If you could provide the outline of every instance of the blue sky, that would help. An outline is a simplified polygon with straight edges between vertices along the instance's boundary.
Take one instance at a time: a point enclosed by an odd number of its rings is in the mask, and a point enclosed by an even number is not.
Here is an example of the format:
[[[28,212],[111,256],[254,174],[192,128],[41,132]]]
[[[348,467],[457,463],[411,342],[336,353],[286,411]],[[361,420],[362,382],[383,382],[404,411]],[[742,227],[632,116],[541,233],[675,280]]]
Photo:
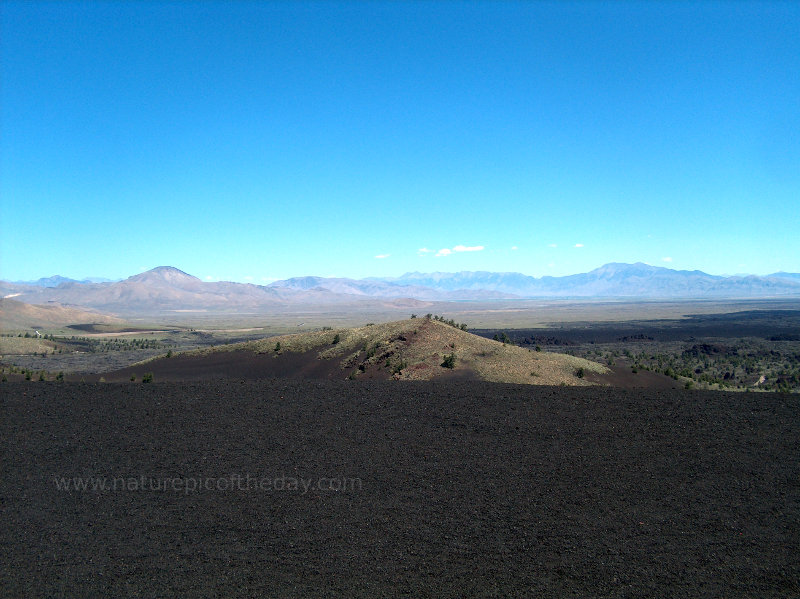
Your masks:
[[[0,279],[19,280],[51,275],[125,277],[159,265],[171,265],[204,278],[259,282],[292,276],[395,276],[407,271],[489,270],[558,275],[587,271],[609,261],[648,263],[720,274],[800,270],[800,2],[349,2],[5,2],[1,4]]]

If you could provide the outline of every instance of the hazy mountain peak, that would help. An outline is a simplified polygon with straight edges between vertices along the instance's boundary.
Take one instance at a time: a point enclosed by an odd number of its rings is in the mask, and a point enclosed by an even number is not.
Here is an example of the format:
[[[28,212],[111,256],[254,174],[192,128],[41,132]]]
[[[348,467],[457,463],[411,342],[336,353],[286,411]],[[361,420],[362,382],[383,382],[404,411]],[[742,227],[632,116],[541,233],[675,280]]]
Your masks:
[[[136,282],[149,282],[162,281],[173,284],[185,282],[200,282],[200,279],[174,267],[168,266],[160,266],[144,272],[130,277],[126,280]]]

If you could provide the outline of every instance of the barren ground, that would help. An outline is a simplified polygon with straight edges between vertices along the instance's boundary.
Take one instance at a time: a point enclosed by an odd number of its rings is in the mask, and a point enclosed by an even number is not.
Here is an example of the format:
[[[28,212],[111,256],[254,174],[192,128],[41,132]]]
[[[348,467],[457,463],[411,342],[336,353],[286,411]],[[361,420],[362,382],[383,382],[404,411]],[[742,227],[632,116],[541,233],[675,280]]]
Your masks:
[[[800,595],[800,413],[797,395],[519,386],[476,382],[287,381],[276,380],[156,384],[3,383],[0,387],[0,448],[2,452],[0,583],[4,596],[144,597],[196,596],[465,597],[788,597]],[[346,490],[240,489],[228,480],[248,475],[259,480],[297,478],[359,481]],[[106,477],[127,481],[129,489],[58,491],[55,478]],[[129,481],[212,479],[212,490],[135,489]]]

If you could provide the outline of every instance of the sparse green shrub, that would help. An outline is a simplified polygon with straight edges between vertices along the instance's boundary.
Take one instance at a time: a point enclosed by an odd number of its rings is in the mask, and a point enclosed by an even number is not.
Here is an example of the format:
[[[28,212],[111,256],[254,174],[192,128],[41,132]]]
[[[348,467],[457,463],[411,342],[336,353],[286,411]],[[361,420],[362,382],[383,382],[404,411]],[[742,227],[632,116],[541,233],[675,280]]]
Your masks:
[[[583,377],[584,379],[585,372],[583,367],[581,367],[577,369],[576,374],[577,377],[582,379]]]
[[[64,379],[64,373],[63,371],[59,371],[56,377],[56,380],[59,381],[63,381]]]
[[[452,369],[455,367],[455,355],[456,354],[452,353],[449,355],[445,356],[445,357],[441,365],[442,367]]]
[[[417,317],[417,315],[415,314],[411,314],[411,318],[410,316],[411,319],[416,319]]]
[[[131,382],[135,382],[136,378],[136,377],[135,373],[134,375],[131,375],[130,380]]]
[[[340,334],[337,333],[334,337],[332,343],[334,344],[338,344],[340,341]]]
[[[173,353],[171,349],[167,352],[166,356],[167,358],[171,358],[173,355]]]
[[[277,342],[274,349],[275,352],[280,352],[281,348],[281,346],[280,342]]]
[[[30,381],[31,379],[31,372],[27,370],[25,372],[25,379],[26,381]]]
[[[153,374],[154,373],[150,372],[149,373],[145,373],[142,377],[142,383],[152,383],[153,381]]]
[[[688,390],[693,388],[694,384],[694,382],[692,381],[687,381],[684,388]]]
[[[536,345],[535,347],[535,351],[537,352],[541,352],[542,350],[540,345]]]

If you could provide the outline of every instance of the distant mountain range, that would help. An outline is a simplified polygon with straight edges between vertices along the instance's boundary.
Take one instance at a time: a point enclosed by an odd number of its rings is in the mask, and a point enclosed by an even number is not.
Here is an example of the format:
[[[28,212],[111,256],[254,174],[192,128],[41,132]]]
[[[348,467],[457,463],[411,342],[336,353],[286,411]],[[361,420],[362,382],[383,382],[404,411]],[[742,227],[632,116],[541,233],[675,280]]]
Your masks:
[[[277,281],[269,285],[270,288],[301,290],[323,290],[336,293],[365,297],[396,298],[413,298],[421,300],[438,301],[473,299],[491,299],[518,298],[517,294],[480,287],[438,286],[427,284],[417,284],[413,281],[406,281],[398,279],[389,279],[369,278],[365,279],[331,278],[309,276]]]
[[[300,305],[354,307],[377,300],[387,307],[418,307],[432,301],[483,300],[530,298],[619,298],[640,299],[800,297],[800,274],[779,272],[768,276],[717,276],[698,271],[681,271],[639,263],[633,264],[611,263],[586,273],[560,277],[534,277],[512,272],[405,273],[402,277],[354,279],[343,278],[299,277],[275,282],[267,286],[229,282],[205,282],[176,268],[162,266],[117,282],[76,281],[56,276],[30,283],[0,283],[0,296],[31,304],[55,303],[83,307],[120,314],[133,314],[190,311],[276,311]]]
[[[27,284],[0,282],[0,297],[32,304],[54,304],[83,307],[126,316],[180,312],[271,312],[299,305],[313,305],[317,306],[357,304],[373,299],[372,296],[338,293],[321,288],[295,289],[229,282],[205,282],[174,267],[162,266],[117,282],[95,283],[63,282],[54,287]],[[398,301],[398,306],[414,307],[415,300]]]
[[[77,280],[57,275],[39,279],[35,281],[17,281],[16,284],[23,285],[27,285],[43,287],[56,287],[64,283],[80,283],[84,284],[88,283],[92,283],[115,282],[111,279],[99,277],[92,277],[81,280]]]
[[[408,273],[396,278],[340,279],[313,277],[296,278],[275,282],[270,286],[297,289],[314,287],[346,293],[358,293],[391,297],[409,296],[427,299],[557,298],[619,297],[624,298],[695,298],[742,297],[746,298],[800,295],[800,274],[778,273],[765,277],[751,276],[717,276],[698,271],[681,271],[639,263],[634,264],[610,263],[587,273],[558,277],[545,276],[538,278],[514,272],[465,271],[454,273]]]
[[[693,271],[676,270],[644,264],[610,263],[586,273],[557,277],[546,276],[537,278],[518,273],[474,272],[444,273],[408,273],[394,279],[384,279],[398,284],[420,286],[443,290],[488,290],[523,297],[606,297],[653,298],[758,297],[794,295],[800,294],[800,274],[778,273],[764,277],[752,276],[715,276],[697,270]]]

